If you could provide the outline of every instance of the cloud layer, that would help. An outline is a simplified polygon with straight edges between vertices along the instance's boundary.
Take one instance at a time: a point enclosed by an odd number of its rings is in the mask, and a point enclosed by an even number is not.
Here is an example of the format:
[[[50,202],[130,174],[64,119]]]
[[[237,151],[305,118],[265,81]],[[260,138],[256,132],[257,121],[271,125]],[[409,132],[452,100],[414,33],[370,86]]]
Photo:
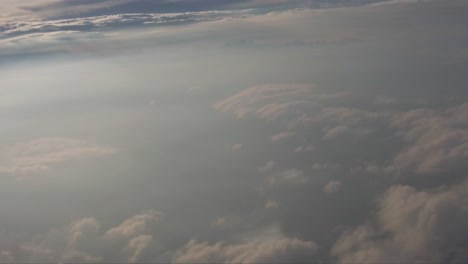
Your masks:
[[[380,1],[200,0],[5,0],[0,7],[0,115],[3,121],[0,131],[0,262],[182,263],[203,262],[269,263],[274,262],[353,263],[466,262],[467,197],[468,109],[466,44],[467,1]]]

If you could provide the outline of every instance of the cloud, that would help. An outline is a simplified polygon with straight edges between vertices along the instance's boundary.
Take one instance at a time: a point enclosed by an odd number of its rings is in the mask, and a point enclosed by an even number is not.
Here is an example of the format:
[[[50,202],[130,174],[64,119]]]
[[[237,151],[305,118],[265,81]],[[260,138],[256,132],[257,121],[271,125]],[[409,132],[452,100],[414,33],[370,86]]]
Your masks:
[[[74,160],[93,158],[111,155],[116,153],[117,149],[109,147],[105,147],[94,145],[83,140],[66,138],[38,138],[28,142],[20,143],[11,147],[8,147],[0,151],[0,155],[2,158],[2,162],[0,165],[0,172],[17,176],[22,176],[36,173],[46,171],[52,166]]]
[[[106,236],[112,239],[117,238],[124,238],[135,237],[147,233],[151,223],[160,220],[163,215],[161,212],[151,210],[135,216],[131,218],[126,220],[118,226],[111,229],[106,232]]]
[[[342,107],[328,107],[321,110],[316,114],[311,116],[303,121],[302,122],[302,126],[319,125],[324,125],[322,140],[328,140],[347,135],[360,138],[358,137],[366,136],[374,132],[376,127],[384,125],[391,116],[392,112],[373,112],[365,110]]]
[[[449,187],[441,187],[434,190],[420,191],[412,187],[399,185],[392,186],[385,192],[378,205],[378,210],[375,221],[370,221],[342,235],[333,247],[331,252],[341,263],[386,263],[390,262],[397,263],[420,262],[457,263],[465,263],[468,259],[468,255],[465,250],[468,245],[465,234],[460,231],[468,229],[468,181],[466,180],[460,184]]]
[[[306,84],[271,84],[259,86],[251,87],[216,103],[213,105],[214,109],[224,112],[231,112],[238,118],[242,118],[251,116],[267,120],[274,120],[287,117],[292,113],[294,115],[299,115],[317,107],[320,103],[345,97],[348,93],[321,93],[316,91],[312,85]]]
[[[341,188],[342,184],[341,182],[336,180],[332,180],[323,187],[323,192],[327,194],[330,194],[338,192]]]
[[[394,105],[398,103],[398,98],[386,96],[379,95],[381,96],[377,96],[374,99],[373,103],[377,105]]]
[[[297,169],[289,169],[291,170],[286,170],[281,173],[280,175],[272,176],[269,179],[270,184],[291,184],[295,185],[300,184],[304,184],[308,182],[309,178],[305,175],[304,171]]]
[[[232,216],[228,216],[220,217],[216,218],[211,224],[211,226],[219,228],[225,228],[232,227],[239,224],[241,221],[241,219],[239,217],[231,215]]]
[[[141,256],[143,253],[149,246],[153,241],[153,237],[150,235],[140,235],[130,240],[126,249],[133,253],[132,254],[128,261],[132,263],[135,263],[139,261]]]
[[[272,136],[271,139],[273,142],[277,142],[284,139],[288,138],[293,137],[296,133],[292,131],[293,132],[281,132]]]
[[[386,169],[394,173],[403,174],[409,173],[426,174],[446,173],[466,169],[466,160],[468,157],[468,117],[468,103],[442,110],[416,109],[393,116],[390,126],[399,129],[398,135],[410,145],[397,154],[391,164]]]
[[[279,203],[274,200],[270,200],[270,199],[266,201],[265,204],[265,208],[268,209],[273,209],[278,208],[279,205],[277,204]]]
[[[314,163],[311,168],[315,171],[333,170],[339,170],[341,167],[341,165],[336,163]]]
[[[359,171],[370,173],[377,173],[394,176],[405,177],[412,177],[416,175],[439,175],[444,178],[446,174],[454,176],[467,168],[465,161],[468,157],[468,118],[468,102],[460,105],[437,109],[421,108],[405,111],[373,112],[366,110],[338,107],[326,108],[309,117],[306,121],[311,124],[324,126],[322,139],[333,139],[347,135],[357,138],[377,132],[390,134],[392,138],[402,140],[402,147],[393,155],[388,155],[391,159],[379,165],[371,161],[365,162]]]
[[[351,108],[341,107],[328,107],[321,110],[318,114],[314,115],[311,121],[315,123],[333,124],[337,124],[349,126],[354,126],[379,120],[388,116],[390,114],[386,113],[372,112],[365,110]]]
[[[300,146],[296,148],[294,152],[298,153],[311,152],[316,150],[315,146],[311,145],[306,145],[304,146]]]
[[[152,13],[140,13],[120,14],[99,16],[71,18],[55,20],[47,20],[19,21],[16,23],[12,22],[7,24],[2,25],[0,33],[0,38],[7,38],[22,35],[27,35],[37,33],[67,32],[68,31],[87,32],[107,30],[123,29],[127,27],[159,25],[164,24],[178,24],[183,23],[219,20],[230,16],[241,15],[245,13],[239,11],[207,11],[203,12],[171,13],[170,14]]]
[[[89,237],[93,237],[95,239],[96,234],[100,231],[100,223],[94,218],[84,218],[76,221],[71,224],[68,229],[69,237],[69,245],[75,247],[79,247],[83,245]]]
[[[243,145],[241,144],[234,144],[232,147],[232,149],[236,151],[242,149]]]
[[[327,139],[332,139],[342,134],[349,132],[349,128],[346,126],[338,126],[333,128],[327,129],[324,130],[326,131],[322,138],[322,139],[329,140]]]
[[[159,221],[160,212],[152,211],[147,211],[126,220],[117,227],[110,229],[106,232],[102,232],[101,224],[94,218],[90,217],[79,219],[73,222],[67,227],[63,229],[56,229],[52,230],[45,236],[41,236],[34,238],[28,242],[24,242],[18,247],[19,251],[9,253],[14,262],[20,262],[25,256],[28,257],[30,262],[75,262],[94,263],[104,261],[111,261],[114,257],[125,258],[130,262],[137,262],[142,260],[141,258],[147,248],[148,249],[153,241],[152,231],[150,228],[151,221]]]
[[[173,38],[176,33],[178,40],[182,34],[186,40],[190,39],[190,34],[183,33],[177,34],[176,32],[187,30],[187,28],[182,28],[167,30],[162,30],[161,27],[172,25],[193,24],[202,22],[226,20],[236,18],[242,18],[250,14],[252,10],[214,10],[195,12],[149,13],[142,12],[124,13],[118,12],[114,14],[98,15],[80,16],[57,19],[44,18],[39,14],[27,15],[11,19],[4,23],[0,22],[0,57],[3,63],[7,63],[13,59],[23,59],[41,55],[54,54],[84,53],[107,54],[138,47],[147,46],[150,42],[152,47],[157,43],[175,43]],[[123,29],[129,29],[122,35]]]
[[[270,235],[250,238],[246,240],[235,243],[219,242],[214,244],[210,244],[206,242],[199,242],[196,240],[190,240],[183,249],[179,250],[173,257],[173,262],[178,263],[271,263],[284,263],[311,262],[316,258],[316,254],[318,250],[318,245],[311,241],[306,241],[295,238],[286,237],[282,235]]]
[[[269,172],[276,166],[276,162],[272,161],[267,162],[264,166],[257,168],[257,172],[258,171],[262,173],[266,173]]]
[[[4,250],[0,252],[0,262],[3,263],[12,263],[14,259],[12,255],[12,252],[8,250]]]

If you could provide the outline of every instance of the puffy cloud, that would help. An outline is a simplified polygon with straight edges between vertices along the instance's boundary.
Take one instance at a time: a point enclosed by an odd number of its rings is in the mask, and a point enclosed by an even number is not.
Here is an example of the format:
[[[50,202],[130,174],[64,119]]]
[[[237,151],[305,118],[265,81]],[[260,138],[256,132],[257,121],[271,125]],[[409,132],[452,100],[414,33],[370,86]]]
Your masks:
[[[241,219],[237,216],[232,215],[230,216],[218,217],[212,222],[211,226],[221,228],[233,227],[241,222]]]
[[[18,144],[0,151],[0,155],[3,164],[0,164],[0,173],[5,173],[20,176],[48,170],[50,166],[73,160],[100,157],[115,154],[117,149],[109,147],[104,147],[92,144],[82,140],[66,138],[39,138],[27,142]]]
[[[394,97],[384,96],[380,95],[375,98],[374,99],[373,103],[377,105],[393,105],[397,103],[398,103],[398,99]]]
[[[12,252],[8,250],[4,250],[0,252],[0,262],[3,263],[11,263],[15,260],[14,259],[12,255]]]
[[[392,137],[403,141],[404,146],[384,164],[376,164],[372,161],[366,162],[358,171],[374,174],[378,173],[395,176],[410,177],[417,175],[439,174],[442,178],[444,173],[452,174],[466,169],[465,161],[468,156],[468,112],[468,103],[444,109],[434,109],[423,108],[397,112],[373,112],[365,110],[353,109],[340,107],[326,108],[309,118],[308,122],[318,125],[325,125],[323,139],[333,139],[341,135],[347,135],[360,136],[367,135],[376,131],[393,133]]]
[[[234,144],[232,147],[232,149],[237,151],[238,150],[242,149],[243,145],[241,144]]]
[[[100,243],[99,238],[99,233],[100,225],[95,218],[84,218],[72,222],[66,229],[60,230],[52,230],[45,236],[34,239],[19,246],[20,250],[17,254],[19,259],[23,255],[30,256],[30,262],[52,262],[56,261],[67,262],[76,262],[91,263],[101,261],[101,257],[92,252],[92,248],[97,246]]]
[[[140,235],[130,240],[126,249],[133,253],[132,254],[130,258],[128,259],[130,263],[135,263],[139,261],[142,254],[149,246],[152,242],[154,238],[150,235]]]
[[[151,223],[153,223],[161,218],[163,214],[159,212],[151,210],[141,214],[133,216],[132,218],[126,220],[118,226],[111,229],[106,232],[106,236],[113,238],[126,238],[138,236],[147,233]]]
[[[324,125],[323,134],[322,139],[327,140],[333,139],[341,136],[350,135],[354,137],[360,137],[372,134],[377,127],[384,125],[386,121],[390,118],[392,113],[388,112],[373,112],[365,110],[341,107],[329,107],[321,110],[317,114],[313,115],[306,119],[303,117],[301,121],[302,125]]]
[[[91,237],[95,239],[96,234],[100,231],[100,223],[94,218],[84,218],[74,222],[70,225],[68,229],[69,237],[69,245],[75,247],[79,247],[88,241],[85,240]]]
[[[119,259],[126,259],[130,262],[135,262],[142,261],[142,257],[145,252],[153,242],[152,230],[150,226],[150,222],[159,220],[162,214],[155,211],[147,211],[126,220],[116,227],[110,229],[106,232],[102,232],[100,223],[94,218],[89,217],[76,220],[71,223],[67,228],[51,230],[46,236],[38,236],[30,241],[20,244],[18,252],[10,252],[9,255],[14,262],[20,262],[25,256],[33,262],[79,262],[94,263],[104,261],[110,261],[107,254],[111,253],[111,257],[119,256]]]
[[[342,126],[354,126],[370,124],[375,124],[375,122],[386,118],[390,116],[390,113],[371,112],[366,110],[342,107],[329,107],[321,110],[318,114],[314,115],[311,121],[315,123],[334,124],[338,124]]]
[[[308,182],[309,178],[305,175],[304,171],[297,169],[289,169],[291,170],[286,170],[281,173],[282,174],[271,176],[269,179],[269,183],[273,185],[276,184],[294,184],[292,185],[300,184],[304,184]]]
[[[341,182],[336,180],[332,180],[323,187],[323,191],[328,194],[330,194],[338,192],[341,188],[342,184]]]
[[[343,125],[344,126],[338,126],[333,128],[327,129],[324,130],[326,131],[322,138],[323,139],[332,139],[340,135],[348,132],[349,130],[349,128],[348,127]]]
[[[219,242],[211,245],[206,242],[199,242],[193,239],[187,243],[184,248],[177,252],[172,260],[177,263],[245,263],[284,263],[309,262],[313,261],[318,248],[317,244],[311,241],[305,241],[295,238],[273,236],[269,237],[255,238],[237,243],[233,243]]]
[[[258,171],[262,173],[266,173],[269,172],[276,166],[276,162],[272,161],[269,161],[268,163],[261,167],[257,168],[257,172]]]
[[[190,240],[181,251],[177,252],[176,256],[174,258],[173,262],[178,263],[200,263],[204,262],[208,263],[221,262],[219,254],[223,251],[223,243],[217,243],[213,245],[209,245],[206,241],[201,243],[195,240]]]
[[[265,203],[265,208],[268,209],[273,209],[278,208],[279,205],[277,204],[279,203],[274,200],[269,199],[269,201],[268,199]]]
[[[385,169],[390,172],[404,175],[408,173],[427,174],[445,173],[447,172],[460,171],[466,167],[466,160],[468,157],[468,103],[450,108],[446,110],[438,110],[421,109],[413,110],[399,114],[393,116],[390,126],[398,129],[398,135],[410,145],[397,154],[391,164]]]
[[[280,132],[280,133],[273,135],[271,138],[272,141],[275,142],[288,138],[292,137],[297,133],[293,132]]]
[[[312,166],[312,170],[316,171],[333,170],[339,170],[341,167],[341,165],[336,163],[314,163]]]
[[[318,106],[320,102],[339,99],[349,95],[346,93],[329,93],[329,94],[317,92],[312,85],[306,84],[271,84],[266,85],[251,87],[214,104],[214,109],[224,112],[231,112],[238,118],[243,118],[247,116],[252,116],[267,120],[273,120],[286,117],[292,114],[296,116],[305,113],[309,110]]]
[[[294,152],[299,153],[307,152],[311,152],[316,150],[315,146],[311,145],[307,145],[303,146],[300,146],[296,148]]]
[[[397,185],[393,186],[386,191],[379,203],[379,207],[376,217],[376,221],[371,221],[343,234],[333,247],[331,252],[343,263],[358,263],[418,262],[463,263],[468,260],[466,235],[462,230],[468,229],[468,179],[462,183],[451,187],[441,187],[434,190],[420,191],[412,187]]]

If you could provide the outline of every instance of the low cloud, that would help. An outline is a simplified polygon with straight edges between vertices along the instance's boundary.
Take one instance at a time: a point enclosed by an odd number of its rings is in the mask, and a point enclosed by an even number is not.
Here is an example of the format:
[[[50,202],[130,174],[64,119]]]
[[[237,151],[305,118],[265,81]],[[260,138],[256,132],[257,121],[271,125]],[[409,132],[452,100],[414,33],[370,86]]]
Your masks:
[[[211,226],[218,228],[228,228],[233,227],[237,225],[241,222],[241,219],[239,217],[232,215],[230,216],[225,216],[216,218],[212,223]]]
[[[267,162],[264,166],[257,168],[257,172],[258,171],[262,173],[266,173],[271,171],[275,168],[276,164],[276,162],[272,161],[268,161],[270,162]]]
[[[316,107],[322,102],[342,98],[348,95],[347,93],[329,93],[329,94],[317,92],[312,85],[306,84],[271,84],[266,85],[251,87],[214,104],[214,109],[224,112],[231,112],[238,118],[242,118],[251,116],[267,120],[274,120],[287,117],[292,113],[295,115],[306,112]]]
[[[277,204],[279,203],[274,200],[267,200],[265,203],[265,208],[268,209],[273,209],[278,208],[279,205]]]
[[[147,211],[147,212],[135,216],[124,221],[123,223],[116,227],[111,229],[106,232],[106,236],[112,239],[117,238],[124,238],[135,237],[147,233],[149,227],[152,222],[160,220],[163,215],[162,213],[155,211]]]
[[[72,262],[93,263],[105,261],[112,261],[112,258],[118,256],[120,260],[125,259],[130,262],[137,262],[142,260],[140,258],[150,246],[153,240],[151,224],[160,220],[161,213],[154,211],[147,211],[126,220],[120,225],[105,232],[102,231],[101,225],[96,219],[91,217],[79,219],[71,223],[67,228],[52,230],[45,236],[40,236],[29,242],[25,242],[19,246],[17,252],[10,252],[11,258],[14,262],[23,262],[25,257],[31,262],[52,262],[56,261],[65,262]]]
[[[0,151],[0,155],[2,158],[2,163],[0,163],[0,173],[4,173],[20,177],[23,176],[46,171],[52,166],[74,160],[93,158],[116,154],[117,149],[109,147],[98,146],[87,142],[83,140],[66,138],[38,138],[24,143],[20,143],[11,147],[8,147]]]
[[[304,184],[308,182],[309,178],[305,175],[304,171],[297,169],[289,169],[291,170],[286,170],[282,172],[282,173],[278,175],[272,176],[269,179],[270,184],[294,184],[292,185]]]
[[[466,180],[462,183],[449,188],[443,187],[433,190],[421,191],[408,186],[396,185],[389,188],[382,197],[378,205],[378,210],[375,221],[370,221],[342,235],[333,247],[331,252],[341,263],[381,263],[386,262],[403,263],[414,262],[463,263],[468,261],[468,255],[465,249],[468,245],[465,234],[460,231],[468,229],[468,181]]]
[[[341,182],[336,180],[332,180],[323,187],[323,189],[324,193],[329,194],[335,193],[339,191],[341,188],[342,184]]]
[[[210,244],[207,242],[200,242],[196,240],[192,240],[187,243],[184,248],[180,250],[174,255],[173,262],[178,263],[283,263],[312,262],[316,259],[316,255],[319,248],[317,244],[311,241],[305,241],[297,238],[289,237],[279,234],[266,234],[255,237],[251,237],[243,241],[237,242],[221,242]]]
[[[284,139],[292,137],[297,133],[295,132],[291,131],[293,132],[281,132],[272,136],[271,139],[273,142],[277,142]]]
[[[315,146],[311,145],[303,145],[305,146],[300,146],[296,148],[294,152],[298,153],[311,152],[316,150]]]
[[[235,144],[232,146],[232,150],[238,151],[238,150],[242,149],[243,145],[241,144]]]
[[[401,151],[393,160],[391,165],[386,168],[389,171],[400,174],[410,173],[425,174],[448,173],[446,172],[460,171],[467,168],[465,162],[468,157],[468,122],[468,103],[450,108],[444,110],[439,110],[419,109],[406,112],[396,115],[392,119],[391,126],[399,129],[398,135],[410,145]]]

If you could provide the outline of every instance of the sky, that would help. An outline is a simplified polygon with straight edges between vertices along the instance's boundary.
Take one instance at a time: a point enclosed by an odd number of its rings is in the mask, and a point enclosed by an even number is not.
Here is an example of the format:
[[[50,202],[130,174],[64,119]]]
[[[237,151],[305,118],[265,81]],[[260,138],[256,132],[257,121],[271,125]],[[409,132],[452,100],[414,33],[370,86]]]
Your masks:
[[[0,263],[393,263],[468,263],[468,19],[468,1],[457,0],[1,0],[0,9],[0,171]]]

